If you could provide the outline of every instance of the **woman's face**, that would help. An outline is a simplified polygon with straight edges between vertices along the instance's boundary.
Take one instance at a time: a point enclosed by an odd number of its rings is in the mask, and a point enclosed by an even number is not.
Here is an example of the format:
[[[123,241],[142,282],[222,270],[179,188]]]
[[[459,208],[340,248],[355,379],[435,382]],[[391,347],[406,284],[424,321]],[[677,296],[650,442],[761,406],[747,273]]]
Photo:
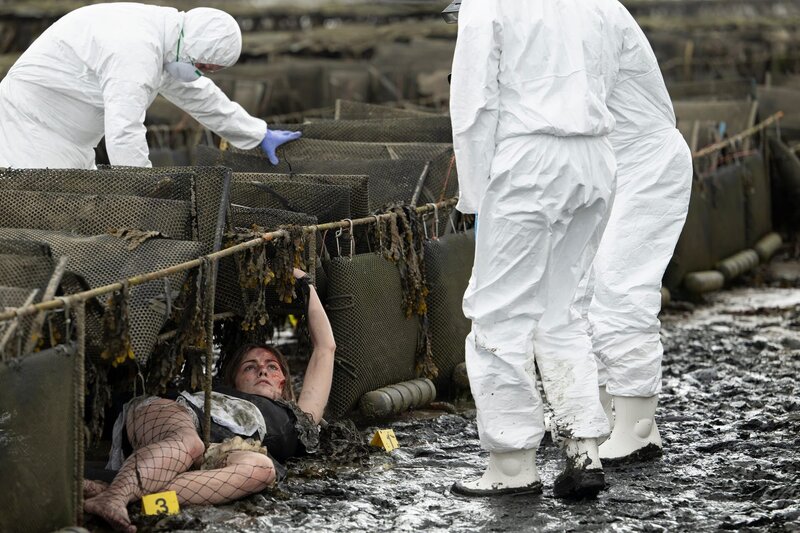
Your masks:
[[[236,389],[242,392],[259,395],[272,399],[280,399],[282,395],[286,379],[275,355],[271,352],[263,348],[254,348],[244,355],[236,373],[234,383]]]

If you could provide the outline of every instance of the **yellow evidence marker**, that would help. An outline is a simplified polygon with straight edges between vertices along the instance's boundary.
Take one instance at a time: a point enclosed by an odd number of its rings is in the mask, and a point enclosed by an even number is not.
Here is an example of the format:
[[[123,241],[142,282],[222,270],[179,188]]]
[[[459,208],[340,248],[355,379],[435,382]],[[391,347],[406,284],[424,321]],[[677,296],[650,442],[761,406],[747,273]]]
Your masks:
[[[177,499],[177,495],[174,490],[146,495],[142,497],[142,503],[144,514],[149,515],[155,515],[164,514],[173,515],[179,513],[179,504]]]
[[[378,430],[373,437],[370,443],[371,446],[382,447],[388,452],[400,447],[399,446],[396,437],[392,429],[385,429],[383,430]]]

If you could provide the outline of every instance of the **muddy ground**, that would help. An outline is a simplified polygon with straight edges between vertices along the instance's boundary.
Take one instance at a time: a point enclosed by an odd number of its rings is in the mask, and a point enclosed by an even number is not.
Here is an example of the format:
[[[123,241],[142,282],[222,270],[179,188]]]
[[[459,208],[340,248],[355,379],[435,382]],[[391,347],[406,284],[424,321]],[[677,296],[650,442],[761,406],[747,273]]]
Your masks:
[[[800,368],[800,283],[778,279],[778,270],[798,271],[798,264],[780,264],[747,280],[758,288],[741,286],[707,297],[704,302],[671,304],[662,315],[665,350],[663,391],[657,418],[665,446],[663,459],[636,467],[607,469],[608,489],[594,502],[568,503],[552,498],[552,483],[560,467],[560,451],[547,441],[540,450],[538,462],[545,487],[544,495],[477,500],[451,495],[448,488],[457,479],[479,475],[487,457],[479,447],[473,411],[461,404],[458,412],[424,411],[379,425],[393,428],[402,447],[389,454],[372,447],[362,466],[342,464],[322,457],[289,465],[293,475],[276,489],[230,505],[213,508],[187,508],[178,516],[160,519],[143,519],[132,505],[132,514],[141,531],[171,530],[221,532],[278,530],[283,531],[521,531],[710,531],[714,530],[761,531],[800,531],[800,403],[798,379]],[[366,442],[377,426],[359,428],[362,442]],[[344,450],[357,456],[357,445]]]

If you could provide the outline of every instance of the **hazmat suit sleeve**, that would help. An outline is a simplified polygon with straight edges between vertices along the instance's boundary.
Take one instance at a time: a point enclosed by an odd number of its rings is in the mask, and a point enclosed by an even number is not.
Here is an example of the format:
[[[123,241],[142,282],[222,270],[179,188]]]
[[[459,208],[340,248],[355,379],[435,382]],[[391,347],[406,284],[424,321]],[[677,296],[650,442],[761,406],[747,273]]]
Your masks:
[[[266,121],[251,116],[238,104],[232,101],[208,78],[202,77],[193,82],[182,82],[165,75],[159,92],[168,100],[188,113],[206,127],[224,138],[236,147],[242,149],[250,149],[258,146],[265,136],[267,129]]]
[[[106,148],[110,164],[141,167],[151,167],[144,123],[145,113],[160,75],[160,65],[155,62],[147,60],[140,50],[121,42],[115,49],[99,51],[101,56],[97,63],[103,67],[95,70],[102,94],[104,113],[104,130]]]
[[[458,34],[452,69],[450,104],[453,138],[459,182],[460,196],[457,208],[464,213],[476,213],[489,178],[491,166],[495,151],[495,136],[498,122],[499,98],[500,25],[497,13],[499,2],[483,0],[463,0],[459,14]]]

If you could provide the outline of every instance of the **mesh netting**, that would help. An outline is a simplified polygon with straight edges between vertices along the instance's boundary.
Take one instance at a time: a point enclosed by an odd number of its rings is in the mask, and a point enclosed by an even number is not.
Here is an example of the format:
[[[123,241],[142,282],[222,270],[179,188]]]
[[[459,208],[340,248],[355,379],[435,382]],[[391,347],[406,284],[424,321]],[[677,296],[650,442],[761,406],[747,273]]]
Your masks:
[[[380,210],[389,203],[410,203],[421,181],[425,183],[417,203],[425,203],[439,200],[443,189],[446,197],[452,197],[457,190],[458,182],[454,163],[452,165],[452,148],[441,153],[429,164],[423,161],[396,160],[396,161],[356,159],[345,161],[318,161],[308,160],[292,161],[290,167],[284,159],[278,166],[272,166],[262,157],[227,151],[220,151],[211,147],[199,146],[197,151],[199,163],[206,165],[223,165],[230,168],[235,172],[270,172],[335,175],[339,174],[354,175],[367,175],[369,185],[369,211],[373,213]]]
[[[280,159],[287,160],[290,165],[296,161],[309,159],[320,160],[377,159],[392,160],[404,159],[411,160],[429,160],[452,147],[449,143],[387,143],[333,141],[302,138],[283,145],[278,149],[278,155]],[[260,147],[249,150],[240,150],[232,146],[229,151],[266,158]]]
[[[758,86],[757,90],[759,109],[759,119],[763,120],[779,111],[784,111],[784,116],[780,122],[781,135],[790,145],[800,140],[800,112],[797,107],[797,103],[800,99],[800,91],[796,88]]]
[[[709,224],[711,255],[715,262],[726,258],[746,248],[745,205],[741,168],[737,165],[729,165],[719,170],[714,174],[705,178],[704,183],[707,192],[709,215]]]
[[[364,217],[370,213],[368,176],[329,174],[285,174],[233,173],[234,189],[237,189],[239,183],[257,183],[261,190],[256,194],[243,194],[249,205],[274,205],[278,203],[280,208],[297,212],[303,212],[313,216],[320,223],[336,221],[348,218],[354,219]],[[355,231],[358,251],[368,251],[364,227],[357,227]],[[345,205],[338,195],[342,186],[347,187],[349,194],[349,205]],[[326,245],[335,248],[336,242],[334,233],[329,233],[324,240]],[[283,190],[287,188],[292,197],[286,195]],[[269,198],[264,198],[264,194],[269,194]],[[333,185],[337,189],[329,189]],[[345,245],[349,247],[349,240]]]
[[[75,379],[75,366],[74,347],[59,347],[14,360],[13,366],[0,361],[0,413],[4,413],[0,421],[0,479],[10,485],[4,493],[3,510],[0,514],[0,531],[53,531],[75,522],[80,487],[76,482],[82,478],[77,457],[80,448],[75,428],[82,425],[81,414],[77,409],[77,396],[84,393]],[[44,512],[32,512],[31,494],[46,505]]]
[[[44,243],[40,243],[31,241],[7,239],[0,239],[0,254],[20,255],[31,256],[51,256],[51,249]]]
[[[25,302],[32,290],[18,287],[11,287],[0,285],[0,309],[21,307]]]
[[[44,290],[49,280],[53,270],[53,261],[50,257],[42,256],[26,256],[18,255],[0,254],[0,285],[14,287]]]
[[[131,196],[189,202],[194,227],[192,240],[200,240],[204,245],[204,251],[211,252],[215,241],[222,228],[220,205],[227,196],[229,171],[224,168],[183,167],[150,169],[144,168],[108,167],[97,170],[53,169],[0,170],[0,191],[20,190],[97,195],[101,196],[112,195]],[[134,206],[122,209],[132,218],[136,216]],[[11,221],[10,227],[27,227],[23,221]],[[103,225],[98,221],[102,233],[113,224]],[[10,193],[2,192],[0,198],[14,197]]]
[[[446,395],[450,389],[452,373],[456,365],[464,361],[465,355],[465,339],[470,329],[470,322],[462,313],[462,300],[471,274],[475,250],[475,242],[474,232],[444,235],[441,239],[425,241],[426,282],[430,292],[427,297],[428,313],[433,359],[440,372],[435,382],[437,390],[440,394]]]
[[[234,204],[252,207],[279,209],[301,213],[305,213],[316,217],[319,222],[329,222],[336,221],[351,217],[350,187],[342,186],[308,183],[299,183],[291,181],[270,181],[269,183],[241,182],[232,184],[232,200]]]
[[[712,269],[715,263],[751,246],[771,230],[771,215],[770,186],[761,155],[753,155],[739,162],[721,168],[713,174],[694,182],[686,221],[674,253],[664,277],[664,285],[669,288],[676,288],[687,273]]]
[[[54,264],[49,247],[45,243],[15,239],[0,239],[0,309],[15,308],[28,304],[40,302],[53,272]],[[23,353],[34,319],[31,315],[20,317],[14,322],[0,323],[0,337],[11,328],[17,328],[12,331],[14,338],[4,346],[0,346],[0,356],[4,355],[8,356]]]
[[[237,228],[251,228],[256,225],[268,231],[277,229],[281,225],[293,224],[303,226],[317,224],[317,220],[314,216],[303,213],[299,213],[280,209],[264,208],[255,208],[233,204],[231,207],[231,213],[232,225]]]
[[[796,208],[800,203],[800,160],[794,151],[778,138],[770,136],[768,140],[769,144],[771,169],[773,169],[771,176],[772,193],[771,197],[775,214],[775,222],[780,221],[784,229],[792,232],[800,230],[800,210]]]
[[[73,231],[85,235],[94,235],[121,228],[133,228],[144,231],[155,231],[177,239],[192,239],[191,208],[189,202],[138,197],[132,196],[80,194],[57,192],[19,191],[6,189],[0,197],[0,227],[25,227],[33,229]]]
[[[61,284],[62,293],[68,294],[90,287],[94,288],[193,259],[218,247],[222,233],[229,188],[230,173],[226,168],[158,169],[111,167],[92,171],[55,169],[0,170],[0,238],[26,240],[50,246],[54,257],[68,256],[67,269]],[[134,287],[130,290],[128,315],[133,353],[140,362],[146,362],[156,341],[157,335],[169,317],[172,301],[183,286],[187,271],[170,277]],[[103,312],[90,305],[87,317],[89,355],[96,357],[103,349]],[[25,287],[39,285],[41,274],[33,266],[20,271],[25,279],[15,285]],[[118,237],[105,234],[109,229],[130,230]],[[105,304],[110,298],[106,295],[99,300]],[[149,232],[159,232],[163,235],[152,236]]]
[[[665,286],[671,290],[678,287],[687,273],[705,270],[712,268],[714,262],[711,255],[708,200],[707,192],[699,180],[693,180],[690,200],[686,220],[672,257],[666,270],[663,282]]]
[[[754,155],[741,161],[741,169],[746,202],[745,217],[746,241],[747,247],[752,247],[760,239],[772,230],[772,213],[770,195],[770,186],[764,160],[761,155]]]
[[[263,183],[268,185],[275,182],[292,182],[300,184],[313,184],[337,186],[347,186],[350,191],[350,211],[353,218],[360,218],[369,214],[369,187],[368,176],[362,175],[316,174],[275,174],[253,173],[234,173],[232,179],[234,183]],[[308,188],[309,196],[316,196],[316,189]],[[316,197],[318,201],[327,199]],[[287,208],[283,208],[292,211],[297,211]]]
[[[396,108],[383,105],[374,104],[338,99],[335,104],[335,118],[338,120],[356,120],[371,119],[404,118],[426,117],[430,115],[421,111]]]
[[[202,254],[202,243],[164,239],[149,239],[131,251],[125,241],[109,235],[81,236],[66,232],[25,229],[0,228],[0,238],[27,239],[47,243],[52,249],[54,256],[68,256],[67,269],[79,275],[92,287],[96,287],[193,259]],[[157,336],[167,319],[163,304],[166,300],[165,280],[157,280],[130,288],[129,310],[131,343],[137,359],[142,363],[146,361],[156,341]],[[97,356],[102,349],[102,325],[100,319],[89,314],[87,318],[88,355]],[[169,276],[170,294],[179,292],[187,273],[183,272]],[[108,298],[101,297],[102,302]]]
[[[363,254],[348,258],[337,258],[324,262],[327,279],[326,308],[337,344],[334,373],[328,409],[332,416],[339,417],[351,410],[364,393],[383,386],[414,378],[419,321],[416,317],[406,318],[403,311],[403,295],[398,267],[375,254]]]
[[[341,120],[319,121],[305,124],[269,125],[275,129],[282,129],[303,132],[303,138],[339,141],[358,142],[392,142],[396,143],[409,142],[452,143],[452,131],[450,118],[446,116],[432,116],[417,118],[389,118],[362,120]]]
[[[455,196],[458,191],[458,180],[454,154],[452,148],[441,153],[436,157],[431,160],[428,172],[419,195],[418,204],[433,202],[439,202]]]

